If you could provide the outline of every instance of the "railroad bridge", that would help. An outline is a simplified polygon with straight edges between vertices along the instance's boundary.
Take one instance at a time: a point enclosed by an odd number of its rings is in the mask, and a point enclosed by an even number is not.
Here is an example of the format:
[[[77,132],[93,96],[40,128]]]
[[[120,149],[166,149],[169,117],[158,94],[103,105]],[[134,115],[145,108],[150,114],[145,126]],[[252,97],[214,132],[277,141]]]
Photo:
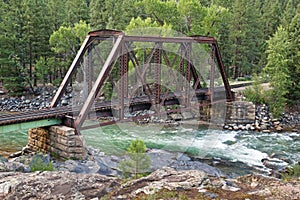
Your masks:
[[[222,61],[220,51],[216,39],[212,37],[194,36],[174,36],[170,37],[164,36],[127,35],[123,32],[112,30],[91,31],[85,39],[55,95],[51,103],[51,108],[45,110],[25,112],[23,113],[2,115],[0,121],[0,132],[12,131],[18,123],[18,128],[29,128],[61,124],[74,129],[74,135],[80,135],[81,130],[97,127],[118,122],[132,121],[147,117],[167,115],[173,113],[187,111],[200,112],[204,108],[219,102],[232,101],[234,97],[229,84]],[[62,107],[63,97],[68,87],[72,87],[72,106]],[[150,110],[146,115],[139,116],[131,114],[139,110]]]

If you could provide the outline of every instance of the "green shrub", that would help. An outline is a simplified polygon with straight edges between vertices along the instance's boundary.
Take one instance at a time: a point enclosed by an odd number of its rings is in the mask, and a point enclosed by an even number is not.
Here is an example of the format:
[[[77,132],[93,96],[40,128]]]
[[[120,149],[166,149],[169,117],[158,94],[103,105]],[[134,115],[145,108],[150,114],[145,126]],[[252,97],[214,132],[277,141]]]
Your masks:
[[[238,76],[237,81],[250,81],[251,80],[251,76],[246,76],[244,77],[239,77]]]
[[[248,87],[244,90],[243,95],[245,96],[247,100],[257,104],[262,104],[266,103],[267,92],[264,89],[262,85],[262,81],[258,76],[254,76],[254,81],[252,87]]]
[[[283,112],[285,108],[286,103],[286,99],[282,93],[281,91],[276,90],[272,88],[267,90],[263,87],[263,78],[257,77],[259,76],[255,76],[253,77],[254,81],[252,87],[249,87],[244,90],[243,94],[246,98],[247,101],[250,101],[256,104],[267,104],[269,107],[274,117],[280,117],[280,116]]]
[[[30,170],[31,172],[40,171],[54,171],[54,169],[52,163],[53,162],[47,161],[47,160],[45,155],[35,155],[32,159],[30,163]]]

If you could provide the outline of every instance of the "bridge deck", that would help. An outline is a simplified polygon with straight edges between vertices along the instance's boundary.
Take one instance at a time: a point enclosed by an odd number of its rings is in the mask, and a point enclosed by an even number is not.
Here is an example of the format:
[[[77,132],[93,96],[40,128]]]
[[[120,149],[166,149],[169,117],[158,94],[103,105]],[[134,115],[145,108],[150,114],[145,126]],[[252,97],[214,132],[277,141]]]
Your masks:
[[[13,130],[12,126],[7,125],[19,124],[23,123],[36,121],[40,121],[40,126],[45,126],[45,121],[42,120],[51,119],[56,119],[61,120],[55,122],[49,121],[50,125],[60,122],[64,117],[68,116],[76,116],[79,112],[81,107],[77,107],[73,108],[69,106],[70,107],[57,107],[40,110],[34,110],[17,113],[8,113],[0,115],[0,132],[6,132],[5,129],[6,126],[9,130]],[[155,97],[150,95],[150,101],[148,96],[142,96],[136,97],[131,99],[125,100],[126,104],[128,107],[136,105],[141,105],[150,103]],[[118,109],[118,101],[107,101],[103,102],[96,102],[93,109],[94,111],[109,110],[113,108]],[[175,104],[178,99],[182,98],[182,93],[171,93],[167,95],[166,100],[175,100],[169,105]],[[199,89],[195,91],[195,98],[205,99],[207,95],[207,89]],[[34,126],[39,127],[39,123],[35,123]],[[20,126],[16,125],[16,128],[20,128]],[[160,95],[163,99],[164,94]],[[223,89],[218,89],[221,91]]]

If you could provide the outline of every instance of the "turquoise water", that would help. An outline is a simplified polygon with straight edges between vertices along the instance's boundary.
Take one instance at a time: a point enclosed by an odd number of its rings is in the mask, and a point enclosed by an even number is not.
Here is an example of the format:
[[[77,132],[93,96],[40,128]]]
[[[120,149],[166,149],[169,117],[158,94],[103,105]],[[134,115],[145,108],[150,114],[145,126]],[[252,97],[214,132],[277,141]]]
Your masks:
[[[108,154],[122,154],[126,149],[132,140],[136,138],[144,140],[148,148],[158,148],[178,152],[183,152],[198,158],[219,158],[234,162],[241,162],[251,166],[263,167],[262,159],[272,156],[295,162],[300,162],[300,133],[268,133],[245,132],[217,130],[214,129],[182,126],[165,128],[159,125],[155,126],[154,125],[138,126],[131,124],[118,124],[120,125],[109,126],[82,132],[85,137],[87,145],[97,148]]]
[[[296,162],[300,161],[300,133],[272,133],[270,134],[249,132],[226,131],[190,126],[181,126],[164,128],[162,125],[152,125],[138,126],[132,123],[127,123],[101,127],[94,129],[82,131],[84,137],[88,146],[99,149],[107,154],[119,155],[124,153],[132,140],[136,138],[141,139],[145,142],[148,148],[158,148],[178,152],[183,152],[198,158],[219,158],[234,162],[241,162],[251,166],[263,167],[261,160],[271,155],[275,155],[279,157]],[[12,152],[19,150],[27,144],[27,131],[5,134],[0,134],[0,154],[7,155]]]
[[[15,132],[2,134],[0,134],[0,155],[6,157],[12,153],[19,151],[27,144],[28,134],[27,136],[27,131],[19,131]]]

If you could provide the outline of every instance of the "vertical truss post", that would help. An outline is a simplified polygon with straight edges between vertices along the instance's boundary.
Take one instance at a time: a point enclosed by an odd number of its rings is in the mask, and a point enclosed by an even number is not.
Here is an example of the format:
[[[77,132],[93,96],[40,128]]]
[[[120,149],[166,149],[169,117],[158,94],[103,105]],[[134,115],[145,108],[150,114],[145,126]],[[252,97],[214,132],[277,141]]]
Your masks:
[[[179,76],[179,80],[178,85],[179,83],[178,90],[181,92],[183,89],[183,83],[184,79],[183,81],[184,71],[184,46],[182,43],[180,46],[180,56],[179,69],[180,67],[179,72],[180,72]]]
[[[120,51],[120,55],[119,64],[120,64],[118,73],[119,77],[118,88],[118,94],[119,112],[119,119],[122,120],[124,119],[124,110],[125,104],[124,106],[125,98],[127,98],[128,92],[127,90],[128,86],[128,72],[127,74],[128,68],[128,55],[126,51],[125,43],[123,43]]]
[[[124,63],[123,62],[124,66],[124,70],[123,68],[124,72],[123,76],[124,82],[124,97],[127,98],[128,98],[128,72],[129,56],[128,51],[127,53],[127,49],[124,43],[123,48],[123,50],[124,54],[122,52],[122,55],[124,55]]]
[[[93,65],[92,50],[92,46],[89,46],[88,51],[88,58],[87,69],[88,85],[88,92],[89,94],[92,88],[93,76],[94,71],[93,73]]]
[[[155,75],[154,80],[154,93],[155,103],[158,107],[157,108],[158,113],[160,110],[160,103],[161,85],[161,65],[162,45],[163,44],[159,43],[156,48],[154,54],[154,63],[155,67],[154,71]]]
[[[186,100],[185,104],[188,108],[190,105],[190,88],[191,72],[191,44],[189,43],[187,44],[186,45],[186,70],[185,77],[186,81],[185,88],[186,86],[185,93],[185,100]]]
[[[209,91],[211,102],[213,102],[214,94],[214,86],[215,70],[215,50],[214,46],[211,46],[211,58],[212,62],[211,63],[210,78],[210,84]]]

